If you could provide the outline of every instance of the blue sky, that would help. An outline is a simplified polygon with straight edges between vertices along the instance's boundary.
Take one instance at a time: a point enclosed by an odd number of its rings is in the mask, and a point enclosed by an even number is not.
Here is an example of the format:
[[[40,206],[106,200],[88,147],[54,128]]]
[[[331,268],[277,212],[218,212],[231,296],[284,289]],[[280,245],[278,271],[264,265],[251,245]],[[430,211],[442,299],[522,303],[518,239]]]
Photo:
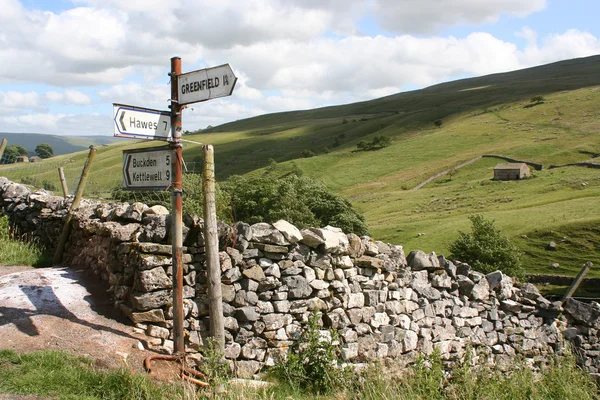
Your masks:
[[[600,3],[591,0],[349,0],[128,0],[0,0],[0,119],[0,131],[79,135],[113,135],[112,102],[166,110],[169,96],[168,71],[170,56],[181,56],[184,72],[230,62],[239,80],[232,96],[191,106],[184,112],[183,129],[192,130],[265,113],[317,107],[365,100],[455,79],[523,68],[555,61],[600,53],[600,31],[594,19],[600,13]]]

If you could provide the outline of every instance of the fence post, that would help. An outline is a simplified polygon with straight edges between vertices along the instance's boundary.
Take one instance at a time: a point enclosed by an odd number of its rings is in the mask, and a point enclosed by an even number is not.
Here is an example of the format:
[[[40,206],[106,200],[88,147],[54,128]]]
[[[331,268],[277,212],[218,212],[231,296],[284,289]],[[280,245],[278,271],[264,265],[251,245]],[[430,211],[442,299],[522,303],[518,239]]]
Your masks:
[[[57,247],[54,257],[53,264],[58,265],[61,263],[66,242],[69,237],[71,229],[71,222],[74,212],[79,206],[79,205],[87,179],[96,150],[95,146],[90,146],[90,150],[86,161],[83,168],[73,201],[69,209]]]
[[[222,352],[225,343],[221,280],[221,271],[219,262],[218,247],[218,235],[215,200],[215,174],[214,153],[212,145],[204,145],[204,152],[203,174],[204,220],[204,228],[205,256],[207,269],[209,304],[210,334],[218,344]]]
[[[0,144],[0,160],[1,160],[5,149],[7,144],[7,139],[5,138],[3,138]]]
[[[574,280],[561,300],[561,304],[564,304],[568,298],[572,296],[580,285],[588,271],[593,266],[592,262],[587,261],[584,265]]]
[[[173,328],[174,352],[182,355],[185,354],[183,323],[184,318],[183,309],[183,269],[182,208],[182,181],[183,177],[182,166],[183,159],[181,138],[182,134],[182,108],[179,104],[177,83],[178,77],[181,73],[181,58],[174,56],[171,60],[171,124],[173,141],[170,146],[175,155],[174,160],[171,189],[171,201],[172,205],[171,218],[172,260],[173,316]]]
[[[60,181],[62,187],[63,193],[64,198],[66,199],[68,195],[68,189],[66,181],[64,174],[64,171],[62,167],[59,167],[58,170]]]

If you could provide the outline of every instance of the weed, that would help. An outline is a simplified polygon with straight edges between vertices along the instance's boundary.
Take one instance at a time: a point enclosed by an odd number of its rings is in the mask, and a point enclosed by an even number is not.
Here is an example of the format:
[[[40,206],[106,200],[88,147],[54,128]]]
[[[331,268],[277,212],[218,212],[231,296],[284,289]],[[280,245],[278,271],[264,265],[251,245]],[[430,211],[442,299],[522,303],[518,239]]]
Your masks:
[[[340,343],[336,331],[330,329],[331,338],[324,337],[319,328],[320,315],[315,312],[310,316],[301,336],[288,353],[286,358],[279,361],[271,370],[272,375],[291,386],[295,390],[302,389],[314,394],[324,394],[331,393],[334,389],[343,388],[348,381],[349,372],[340,366],[339,349]]]

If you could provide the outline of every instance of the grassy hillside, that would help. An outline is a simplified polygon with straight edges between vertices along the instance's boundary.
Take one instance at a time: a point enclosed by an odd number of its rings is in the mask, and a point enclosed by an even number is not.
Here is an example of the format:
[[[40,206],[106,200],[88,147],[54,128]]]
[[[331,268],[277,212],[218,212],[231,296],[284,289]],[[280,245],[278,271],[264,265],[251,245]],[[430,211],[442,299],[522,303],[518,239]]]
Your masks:
[[[457,81],[365,102],[306,111],[272,114],[234,122],[192,135],[186,135],[185,139],[215,145],[218,179],[222,180],[234,174],[265,174],[264,168],[274,159],[278,164],[271,174],[275,178],[299,167],[305,175],[322,180],[332,189],[351,200],[365,215],[372,235],[376,238],[404,245],[407,251],[419,248],[444,254],[460,230],[469,230],[468,214],[479,213],[495,219],[498,226],[526,251],[528,271],[573,274],[587,260],[598,262],[600,235],[600,170],[574,167],[536,171],[533,178],[518,182],[492,182],[493,168],[500,160],[484,158],[456,171],[452,176],[444,176],[415,191],[410,189],[429,177],[484,154],[496,154],[541,163],[545,167],[589,160],[600,151],[600,55],[507,73]],[[90,181],[91,188],[104,193],[121,184],[121,149],[158,145],[123,139],[119,144],[99,148]],[[18,178],[28,174],[55,180],[52,168],[25,172],[22,166],[0,168],[0,175]],[[383,134],[393,140],[389,147],[375,151],[357,151],[356,143]],[[72,176],[77,177],[86,153],[59,157],[52,162],[71,159],[65,166]],[[201,145],[185,143],[184,157],[189,167],[200,160]],[[543,249],[551,239],[559,244],[555,253]],[[529,99],[543,95],[543,102],[533,106]],[[316,152],[316,157],[301,158],[304,150]],[[550,268],[553,262],[561,263],[558,271]],[[439,118],[443,123],[438,127],[433,123]]]
[[[55,155],[59,155],[71,153],[88,148],[91,145],[103,145],[116,142],[118,139],[111,136],[87,136],[83,137],[51,135],[30,133],[18,133],[0,132],[0,139],[5,138],[8,140],[8,145],[23,145],[29,151],[30,155],[35,155],[35,148],[42,143],[48,143],[53,149]]]

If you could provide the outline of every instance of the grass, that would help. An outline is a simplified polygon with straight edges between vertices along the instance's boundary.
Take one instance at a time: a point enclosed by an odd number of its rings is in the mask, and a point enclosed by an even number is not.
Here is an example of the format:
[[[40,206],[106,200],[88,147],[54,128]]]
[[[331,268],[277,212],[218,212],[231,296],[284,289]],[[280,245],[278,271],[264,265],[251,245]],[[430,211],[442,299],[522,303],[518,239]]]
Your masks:
[[[153,384],[146,375],[134,374],[125,369],[109,370],[97,369],[89,359],[71,355],[65,352],[49,351],[43,351],[27,354],[18,354],[10,350],[0,350],[0,393],[48,396],[61,399],[150,399],[180,398],[175,388]]]
[[[549,365],[537,374],[517,360],[507,374],[490,367],[471,368],[468,360],[457,365],[450,375],[443,372],[442,362],[439,355],[423,358],[414,366],[408,369],[385,368],[373,363],[358,376],[350,378],[345,387],[332,394],[319,396],[308,393],[301,388],[296,389],[278,382],[262,388],[226,384],[224,390],[196,392],[177,383],[168,385],[153,382],[144,374],[134,374],[125,369],[107,370],[95,367],[91,361],[65,352],[44,351],[27,354],[18,354],[10,350],[0,350],[0,393],[48,396],[60,399],[223,399],[294,399],[298,400],[309,399],[337,400],[346,399],[447,399],[455,400],[496,399],[501,400],[526,399],[530,400],[543,399],[579,400],[598,399],[598,389],[586,373],[579,369],[570,356],[549,360]]]
[[[50,256],[42,249],[34,243],[27,241],[14,240],[9,228],[8,217],[0,215],[0,265],[5,265],[9,266],[18,265],[47,266],[51,265]]]

